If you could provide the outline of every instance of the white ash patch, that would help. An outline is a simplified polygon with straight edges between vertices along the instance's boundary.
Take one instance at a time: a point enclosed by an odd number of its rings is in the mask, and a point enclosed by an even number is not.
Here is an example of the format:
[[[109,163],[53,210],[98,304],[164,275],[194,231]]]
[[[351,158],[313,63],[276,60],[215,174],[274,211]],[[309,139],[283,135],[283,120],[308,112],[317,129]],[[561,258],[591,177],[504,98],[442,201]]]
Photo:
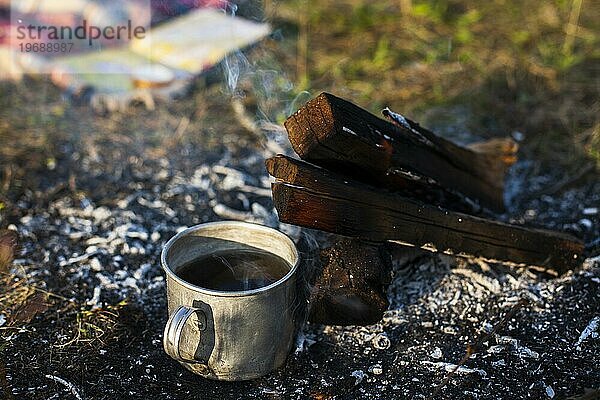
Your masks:
[[[551,399],[554,398],[555,394],[555,392],[553,388],[549,385],[546,385],[545,382],[541,381],[543,388],[544,386],[546,396]]]
[[[384,338],[387,338],[383,325],[381,323],[369,326],[324,326],[320,332],[325,335],[330,339],[341,345],[353,347],[360,350],[365,354],[371,354],[376,350],[380,350],[388,345]]]
[[[80,391],[75,385],[70,382],[69,382],[64,379],[54,375],[50,375],[48,374],[44,376],[49,379],[53,380],[58,383],[65,386],[70,392],[72,396],[73,396],[78,400],[82,400],[83,396],[81,395]]]
[[[443,356],[442,350],[438,347],[436,346],[430,354],[430,357],[436,359],[441,359]]]
[[[380,350],[386,350],[390,348],[391,347],[391,343],[389,338],[385,332],[383,332],[376,335],[375,336],[371,341],[374,348]]]
[[[600,325],[600,316],[595,316],[589,323],[580,335],[578,340],[575,345],[577,350],[581,350],[581,344],[590,337],[595,340],[598,336],[597,330]]]
[[[351,376],[355,378],[355,385],[359,385],[365,378],[367,375],[364,371],[360,370],[354,370],[353,372],[352,370]]]
[[[368,372],[374,375],[382,375],[383,373],[383,368],[381,364],[382,363],[377,363],[373,365],[372,365],[368,368]]]
[[[531,349],[520,343],[520,341],[511,337],[507,336],[496,336],[497,345],[490,346],[487,350],[488,353],[501,353],[507,350],[521,358],[528,358],[537,359],[540,357],[539,353]]]
[[[100,296],[102,288],[101,286],[96,286],[94,289],[93,296],[92,298],[86,301],[86,304],[91,307],[92,310],[95,310],[101,308],[102,306],[100,302]]]
[[[587,216],[596,215],[598,214],[598,207],[587,207],[582,210],[582,214]]]
[[[297,334],[296,339],[295,345],[296,345],[295,351],[295,355],[299,355],[302,352],[306,351],[311,346],[316,343],[316,334],[309,332],[305,329],[301,329],[299,333]]]
[[[187,180],[183,177],[177,177],[167,188],[167,193],[174,195],[196,190],[204,191],[208,199],[208,204],[216,215],[224,219],[230,219],[258,223],[271,227],[280,228],[280,224],[277,217],[276,211],[272,205],[268,209],[260,202],[269,203],[271,197],[270,180],[266,174],[258,177],[249,174],[243,171],[220,163],[214,165],[203,164],[195,170],[191,179]],[[221,193],[226,194],[235,204],[229,204],[222,198]],[[265,160],[257,158],[256,162],[262,164]]]
[[[450,373],[454,372],[458,374],[471,374],[476,373],[480,375],[480,376],[484,378],[487,376],[487,372],[481,369],[473,368],[469,368],[461,365],[461,366],[454,364],[446,362],[441,362],[421,361],[421,364],[430,366],[436,369],[442,369],[446,371],[444,372]]]
[[[20,261],[23,265],[34,266],[44,261],[49,273],[64,274],[71,283],[78,285],[85,281],[89,289],[85,303],[93,309],[100,307],[104,299],[113,298],[155,302],[151,291],[161,289],[164,284],[158,259],[163,245],[172,235],[188,226],[207,221],[211,210],[215,218],[244,220],[282,229],[298,240],[301,232],[299,228],[279,223],[276,212],[270,200],[270,182],[264,169],[264,159],[260,156],[246,162],[249,169],[260,169],[261,174],[251,174],[228,164],[231,158],[226,154],[222,160],[214,164],[199,164],[191,176],[179,171],[171,171],[169,162],[165,159],[159,160],[158,166],[134,170],[134,178],[156,182],[153,186],[149,187],[133,181],[129,183],[131,190],[117,193],[104,204],[97,204],[93,199],[85,197],[77,200],[68,195],[51,200],[47,208],[22,216],[17,228],[24,244],[24,256]],[[44,244],[43,260],[39,259],[38,237],[46,234],[55,236]],[[180,223],[184,214],[190,215],[185,225]],[[36,274],[40,271],[30,270]]]

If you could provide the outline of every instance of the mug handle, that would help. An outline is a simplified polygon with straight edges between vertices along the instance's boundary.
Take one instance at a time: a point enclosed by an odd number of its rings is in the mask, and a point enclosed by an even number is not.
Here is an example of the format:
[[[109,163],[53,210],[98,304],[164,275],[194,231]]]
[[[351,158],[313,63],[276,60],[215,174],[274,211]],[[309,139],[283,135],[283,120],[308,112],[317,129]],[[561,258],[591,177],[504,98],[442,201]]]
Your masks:
[[[165,327],[163,339],[163,346],[166,353],[171,357],[177,361],[192,363],[202,363],[202,362],[193,358],[188,360],[180,355],[180,343],[182,331],[188,320],[193,314],[197,313],[199,321],[205,325],[206,325],[207,321],[205,313],[201,309],[184,306],[179,306],[170,316]]]

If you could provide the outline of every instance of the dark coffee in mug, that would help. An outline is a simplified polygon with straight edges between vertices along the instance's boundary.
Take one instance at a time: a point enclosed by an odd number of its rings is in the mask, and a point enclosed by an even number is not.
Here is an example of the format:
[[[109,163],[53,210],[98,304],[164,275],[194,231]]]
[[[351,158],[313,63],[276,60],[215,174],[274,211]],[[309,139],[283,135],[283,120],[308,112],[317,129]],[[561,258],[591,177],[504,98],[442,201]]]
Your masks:
[[[270,252],[258,249],[251,249],[246,248],[220,251],[199,257],[179,267],[176,273],[182,279],[196,286],[212,290],[225,291],[247,291],[270,285],[282,278],[291,270],[292,266],[284,259]]]

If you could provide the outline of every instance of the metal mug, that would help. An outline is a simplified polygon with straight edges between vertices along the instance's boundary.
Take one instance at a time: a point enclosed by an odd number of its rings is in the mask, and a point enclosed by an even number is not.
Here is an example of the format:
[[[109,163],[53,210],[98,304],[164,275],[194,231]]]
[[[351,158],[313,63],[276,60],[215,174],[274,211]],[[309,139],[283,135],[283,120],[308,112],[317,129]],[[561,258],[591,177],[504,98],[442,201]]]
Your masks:
[[[191,371],[206,378],[231,381],[254,379],[265,375],[283,365],[293,345],[297,327],[295,315],[296,301],[296,273],[299,262],[298,252],[292,240],[284,234],[274,229],[255,224],[235,221],[225,221],[203,224],[188,228],[171,238],[164,247],[161,256],[161,264],[166,274],[167,298],[169,317],[164,330],[163,346],[167,354]],[[177,276],[178,268],[192,260],[218,251],[238,249],[242,246],[271,252],[286,260],[291,266],[290,271],[283,277],[270,285],[247,291],[216,291],[193,285]]]

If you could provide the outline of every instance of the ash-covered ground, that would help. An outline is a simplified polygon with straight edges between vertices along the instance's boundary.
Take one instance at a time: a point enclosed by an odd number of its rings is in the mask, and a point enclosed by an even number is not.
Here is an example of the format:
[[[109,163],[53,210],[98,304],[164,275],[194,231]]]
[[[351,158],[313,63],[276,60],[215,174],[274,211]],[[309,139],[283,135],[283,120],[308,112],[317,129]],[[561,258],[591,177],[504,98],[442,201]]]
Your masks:
[[[218,111],[233,127],[229,133],[189,129],[184,133],[155,126],[157,134],[107,135],[104,131],[77,125],[55,130],[55,154],[40,168],[29,168],[27,163],[20,163],[18,185],[6,194],[0,224],[18,231],[22,249],[0,287],[0,393],[7,399],[100,399],[127,398],[183,399],[266,398],[279,399],[370,398],[449,398],[492,399],[597,398],[600,385],[600,209],[600,180],[593,174],[544,195],[544,188],[558,181],[561,173],[533,171],[529,158],[518,162],[509,178],[511,210],[500,219],[572,232],[586,241],[586,259],[580,268],[558,278],[524,268],[516,268],[402,248],[394,248],[395,270],[389,293],[391,305],[380,324],[364,327],[305,326],[285,367],[259,380],[234,383],[209,381],[194,375],[166,356],[162,348],[162,330],[167,317],[164,276],[159,264],[159,254],[165,242],[180,229],[195,224],[223,219],[245,219],[282,229],[296,239],[318,234],[279,224],[270,198],[270,182],[263,164],[265,157],[288,150],[285,140],[264,142],[238,128],[228,109]],[[130,123],[128,115],[100,121],[114,131]],[[76,107],[64,111],[72,118],[85,119],[88,112]],[[469,345],[473,353],[458,369]],[[154,118],[150,112],[134,109],[145,117]],[[173,141],[176,135],[195,139]]]

